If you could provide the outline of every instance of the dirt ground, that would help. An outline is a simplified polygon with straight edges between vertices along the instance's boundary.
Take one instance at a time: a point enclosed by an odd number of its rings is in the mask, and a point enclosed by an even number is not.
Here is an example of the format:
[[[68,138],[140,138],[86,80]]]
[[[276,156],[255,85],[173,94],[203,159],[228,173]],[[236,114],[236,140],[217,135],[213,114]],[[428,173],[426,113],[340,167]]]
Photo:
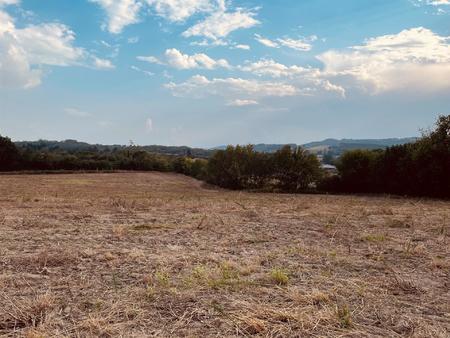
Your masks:
[[[53,337],[226,337],[239,336],[282,337],[450,337],[450,202],[382,197],[259,194],[218,190],[186,177],[172,174],[148,173],[0,176],[0,336]]]

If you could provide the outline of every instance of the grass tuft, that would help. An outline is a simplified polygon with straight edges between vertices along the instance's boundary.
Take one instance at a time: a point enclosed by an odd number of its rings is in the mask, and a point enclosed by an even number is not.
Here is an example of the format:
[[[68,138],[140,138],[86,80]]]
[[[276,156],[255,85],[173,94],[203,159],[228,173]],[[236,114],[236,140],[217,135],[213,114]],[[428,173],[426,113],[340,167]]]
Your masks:
[[[347,304],[343,304],[345,305],[339,305],[338,304],[336,313],[340,324],[340,327],[345,328],[347,329],[352,327],[352,319],[350,310]]]
[[[287,273],[283,270],[278,268],[275,268],[271,270],[270,275],[271,279],[277,284],[281,286],[284,286],[288,284],[289,282],[289,277]]]

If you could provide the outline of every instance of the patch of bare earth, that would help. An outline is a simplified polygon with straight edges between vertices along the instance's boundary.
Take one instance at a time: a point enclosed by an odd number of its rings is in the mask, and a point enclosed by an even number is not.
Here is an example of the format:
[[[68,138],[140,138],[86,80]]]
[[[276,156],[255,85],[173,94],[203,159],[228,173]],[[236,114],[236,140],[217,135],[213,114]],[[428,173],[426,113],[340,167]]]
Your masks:
[[[450,337],[450,265],[449,242],[450,203],[442,201],[372,197],[258,194],[225,191],[204,187],[200,182],[178,175],[149,173],[29,176],[0,176],[0,335],[35,337],[206,337],[217,336],[310,337]]]

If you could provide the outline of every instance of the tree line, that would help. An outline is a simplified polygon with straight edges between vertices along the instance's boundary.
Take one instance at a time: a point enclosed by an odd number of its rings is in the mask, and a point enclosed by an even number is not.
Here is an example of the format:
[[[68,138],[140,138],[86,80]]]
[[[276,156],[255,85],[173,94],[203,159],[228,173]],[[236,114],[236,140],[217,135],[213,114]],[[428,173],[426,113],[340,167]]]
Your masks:
[[[355,150],[344,153],[337,162],[339,176],[329,178],[322,182],[321,187],[324,191],[357,193],[383,193],[401,195],[438,197],[450,197],[450,116],[439,116],[434,129],[425,133],[414,143],[390,147],[385,150]]]
[[[18,147],[9,139],[5,137],[0,137],[0,171],[58,171],[60,170],[73,171],[83,170],[88,171],[110,171],[119,170],[160,171],[165,172],[174,171],[176,157],[168,155],[153,153],[143,150],[138,147],[133,147],[117,148],[105,150],[92,149],[79,151],[49,150],[41,150],[28,147]]]
[[[101,171],[128,170],[174,172],[185,174],[224,188],[288,192],[372,193],[438,197],[450,197],[450,116],[440,116],[434,129],[426,133],[414,143],[390,147],[384,150],[353,150],[345,152],[335,163],[338,169],[338,175],[330,175],[323,171],[317,157],[300,147],[289,145],[272,153],[257,152],[252,145],[242,146],[230,146],[223,150],[216,151],[207,159],[196,158],[189,152],[182,156],[153,153],[142,147],[91,148],[78,151],[17,146],[6,137],[0,137],[0,171],[15,171],[28,170],[32,171],[77,170]]]

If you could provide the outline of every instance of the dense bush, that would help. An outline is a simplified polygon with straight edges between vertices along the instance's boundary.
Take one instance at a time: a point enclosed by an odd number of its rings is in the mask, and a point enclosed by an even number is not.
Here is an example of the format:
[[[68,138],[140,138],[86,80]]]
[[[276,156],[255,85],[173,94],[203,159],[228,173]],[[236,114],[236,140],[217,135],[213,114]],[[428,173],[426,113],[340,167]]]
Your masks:
[[[264,183],[270,167],[269,159],[267,154],[256,152],[251,145],[238,147],[228,146],[226,150],[218,150],[209,160],[207,170],[208,177],[207,178],[210,183],[223,187],[231,189],[260,188]]]
[[[377,183],[374,179],[377,175],[378,166],[380,162],[380,158],[382,155],[382,151],[364,150],[354,150],[345,152],[340,159],[337,164],[343,188],[347,191],[354,192],[360,192],[371,191],[377,188]]]
[[[206,179],[207,175],[207,165],[208,161],[204,159],[194,159],[187,157],[177,157],[173,162],[173,171],[202,180]]]
[[[366,150],[356,150],[347,152],[338,160],[339,177],[328,180],[321,185],[323,190],[329,190],[349,192],[390,193],[394,194],[439,197],[450,197],[450,116],[441,116],[437,121],[435,130],[429,132],[416,142],[411,144],[391,147],[385,150],[370,151]]]
[[[274,154],[272,160],[273,163],[271,172],[271,176],[275,179],[278,186],[282,191],[293,192],[305,191],[306,190],[319,182],[322,176],[322,172],[318,158],[314,155],[309,153],[301,147],[293,148],[286,146]]]
[[[9,138],[1,137],[0,135],[0,171],[8,171],[17,169],[19,167],[20,155],[18,150],[14,144]]]
[[[208,162],[208,181],[219,186],[231,189],[247,189],[276,188],[282,191],[289,192],[305,191],[320,179],[321,175],[321,171],[320,164],[316,156],[308,153],[304,150],[300,148],[292,148],[289,146],[284,147],[273,154],[256,152],[251,145],[246,146],[230,146],[225,150],[217,151]]]

